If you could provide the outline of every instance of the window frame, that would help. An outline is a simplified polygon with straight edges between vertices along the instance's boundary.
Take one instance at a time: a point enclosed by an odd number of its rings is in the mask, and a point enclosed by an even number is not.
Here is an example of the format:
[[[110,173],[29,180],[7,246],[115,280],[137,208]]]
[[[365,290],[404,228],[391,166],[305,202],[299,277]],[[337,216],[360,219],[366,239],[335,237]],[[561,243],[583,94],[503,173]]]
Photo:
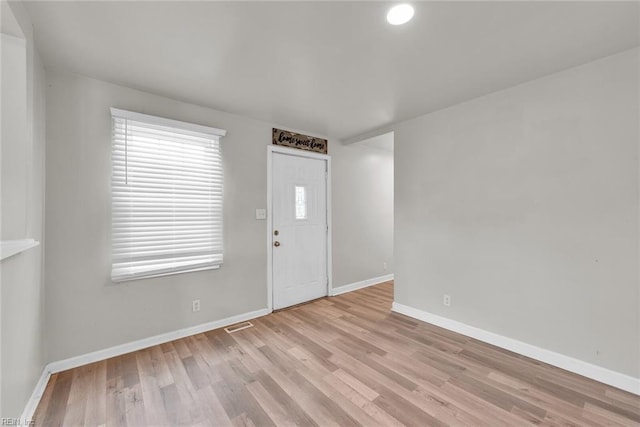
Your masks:
[[[195,137],[201,137],[215,142],[217,146],[212,154],[219,159],[211,163],[212,170],[220,170],[219,181],[212,180],[209,191],[214,192],[213,188],[218,184],[219,201],[208,201],[209,206],[218,211],[220,216],[219,239],[223,248],[223,227],[222,223],[223,207],[224,181],[221,144],[221,138],[226,135],[226,131],[222,129],[119,109],[111,108],[111,121],[112,125],[111,146],[112,153],[111,162],[111,211],[112,215],[111,228],[111,280],[116,283],[120,282],[150,278],[219,268],[223,261],[223,249],[217,248],[220,259],[208,265],[194,262],[190,266],[186,261],[189,253],[183,254],[182,260],[179,252],[167,253],[167,244],[174,242],[171,237],[176,235],[176,230],[166,231],[166,240],[162,240],[165,236],[161,236],[159,246],[164,248],[165,255],[151,255],[143,257],[149,261],[149,267],[145,270],[136,270],[132,264],[138,262],[133,249],[127,247],[129,259],[125,260],[122,249],[116,249],[117,244],[122,245],[124,232],[120,231],[116,236],[115,220],[116,210],[119,215],[135,213],[137,209],[116,208],[115,201],[116,196],[121,197],[128,194],[124,191],[117,192],[114,187],[114,183],[118,180],[121,187],[123,177],[126,183],[128,175],[129,166],[126,160],[129,152],[128,143],[129,131],[125,129],[124,146],[125,158],[124,177],[121,170],[116,172],[116,156],[117,147],[122,148],[122,136],[116,136],[116,124],[117,120],[131,121],[148,127],[159,126],[165,128],[162,132],[174,132],[165,142],[171,138],[179,139],[185,135],[196,134]],[[175,180],[167,186],[173,196],[178,195],[178,199],[186,194],[175,190]],[[175,198],[172,203],[168,201],[166,206],[160,206],[159,210],[175,207]],[[116,262],[116,255],[120,258],[120,262]],[[131,194],[138,195],[145,193],[140,192]],[[148,242],[142,242],[143,247]],[[211,257],[216,258],[212,252]]]

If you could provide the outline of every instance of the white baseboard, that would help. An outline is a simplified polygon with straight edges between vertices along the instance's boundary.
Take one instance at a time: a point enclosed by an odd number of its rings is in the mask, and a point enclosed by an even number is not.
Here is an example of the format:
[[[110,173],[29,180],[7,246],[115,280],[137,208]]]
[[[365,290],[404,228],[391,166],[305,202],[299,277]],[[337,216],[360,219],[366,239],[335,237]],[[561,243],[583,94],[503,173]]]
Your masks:
[[[228,326],[260,317],[268,314],[272,311],[266,308],[186,328],[119,345],[59,361],[49,363],[45,368],[23,412],[22,419],[31,420],[36,408],[43,394],[51,374],[85,365],[146,348],[200,333]]]
[[[40,400],[45,390],[47,384],[51,375],[46,365],[41,375],[34,389],[34,390],[27,403],[20,419],[23,424],[21,425],[31,425],[30,422],[33,418],[35,411]]]
[[[577,359],[494,333],[408,306],[393,301],[392,311],[450,330],[540,361],[606,384],[640,396],[640,379],[614,371]]]
[[[389,274],[387,275],[373,278],[349,284],[337,287],[332,289],[330,296],[334,296],[350,292],[370,286],[378,284],[395,279],[393,274]]]
[[[232,325],[241,322],[257,318],[270,313],[271,311],[267,309],[262,309],[206,323],[151,337],[115,346],[105,349],[59,361],[53,362],[48,365],[50,373],[55,373],[80,366],[139,350],[189,336],[208,331]]]

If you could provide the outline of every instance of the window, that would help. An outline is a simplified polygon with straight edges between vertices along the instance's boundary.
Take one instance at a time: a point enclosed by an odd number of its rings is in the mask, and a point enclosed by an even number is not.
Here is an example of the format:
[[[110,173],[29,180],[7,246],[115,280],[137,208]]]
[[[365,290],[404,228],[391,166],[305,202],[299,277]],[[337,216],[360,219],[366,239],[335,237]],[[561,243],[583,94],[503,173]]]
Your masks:
[[[306,191],[306,187],[302,186],[295,186],[295,216],[296,220],[302,220],[307,219],[307,210]]]
[[[223,263],[223,226],[222,222],[223,178],[220,139],[226,132],[222,130],[115,109],[111,109],[113,121],[112,150],[112,281],[119,281],[216,268]]]

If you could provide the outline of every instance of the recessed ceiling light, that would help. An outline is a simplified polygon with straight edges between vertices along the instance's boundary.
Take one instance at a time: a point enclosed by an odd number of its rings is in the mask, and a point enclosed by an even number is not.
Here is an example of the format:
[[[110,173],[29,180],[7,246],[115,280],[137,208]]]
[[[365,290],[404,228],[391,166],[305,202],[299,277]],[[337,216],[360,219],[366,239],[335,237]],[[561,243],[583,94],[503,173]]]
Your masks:
[[[387,20],[390,24],[395,25],[400,25],[404,24],[409,21],[413,17],[414,13],[414,9],[411,5],[407,4],[400,4],[392,7],[389,11],[387,15]]]

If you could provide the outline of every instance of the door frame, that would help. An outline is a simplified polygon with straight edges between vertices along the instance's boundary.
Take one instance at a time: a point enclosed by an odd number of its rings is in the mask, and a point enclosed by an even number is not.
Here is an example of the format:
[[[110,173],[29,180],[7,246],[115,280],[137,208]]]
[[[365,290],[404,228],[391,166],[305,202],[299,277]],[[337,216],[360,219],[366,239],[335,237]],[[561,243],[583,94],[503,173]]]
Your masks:
[[[273,311],[273,246],[272,242],[273,232],[272,214],[273,180],[273,154],[279,154],[290,155],[300,157],[326,161],[326,168],[327,172],[326,179],[326,214],[328,231],[327,232],[327,260],[326,264],[327,268],[327,296],[331,295],[330,291],[332,288],[332,224],[331,215],[332,211],[331,200],[331,157],[328,155],[302,150],[289,148],[273,145],[268,145],[267,148],[267,299],[268,303],[267,307],[270,312]]]

